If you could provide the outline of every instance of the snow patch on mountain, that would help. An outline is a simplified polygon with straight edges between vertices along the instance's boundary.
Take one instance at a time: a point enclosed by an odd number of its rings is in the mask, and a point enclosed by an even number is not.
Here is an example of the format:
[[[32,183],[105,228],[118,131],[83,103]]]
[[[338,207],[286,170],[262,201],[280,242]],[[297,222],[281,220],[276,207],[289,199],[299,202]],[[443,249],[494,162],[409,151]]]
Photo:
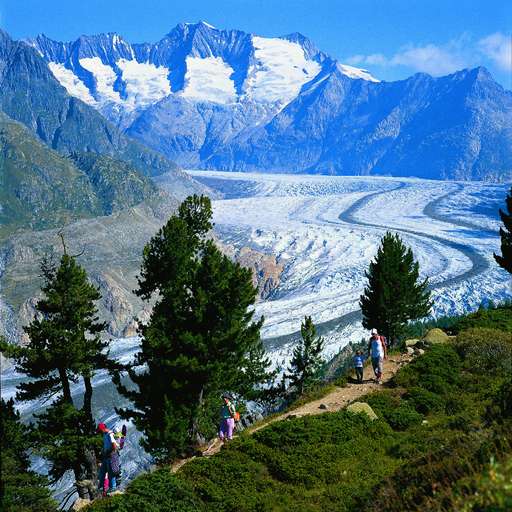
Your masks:
[[[95,82],[95,90],[93,91],[96,100],[100,106],[105,103],[109,102],[120,103],[124,103],[118,91],[114,90],[114,85],[117,79],[117,76],[114,70],[109,66],[103,63],[99,57],[80,58],[79,61],[81,67],[88,71],[93,75]]]
[[[168,78],[169,70],[166,66],[157,66],[148,62],[142,63],[133,60],[121,59],[115,64],[121,69],[122,73],[121,77],[125,84],[126,103],[132,109],[146,107],[158,101],[171,93],[171,86]]]
[[[234,82],[230,78],[234,71],[228,64],[223,61],[221,57],[209,57],[205,58],[193,57],[186,57],[186,63],[187,71],[185,77],[185,85],[182,95],[186,97],[200,101],[207,101],[215,103],[227,104],[236,102],[237,98]]]
[[[49,62],[48,65],[50,70],[56,78],[69,94],[91,105],[96,105],[96,102],[86,85],[70,70],[68,69],[62,64],[55,62]]]
[[[248,70],[248,77],[244,85],[247,97],[260,102],[279,102],[284,105],[288,103],[295,98],[304,84],[314,78],[321,70],[320,64],[315,61],[306,58],[303,48],[298,44],[284,39],[274,38],[265,38],[253,36],[252,40],[254,48],[255,64]]]
[[[351,66],[343,64],[339,64],[339,68],[341,72],[350,78],[357,79],[361,79],[373,82],[381,82],[371,75],[369,71]]]

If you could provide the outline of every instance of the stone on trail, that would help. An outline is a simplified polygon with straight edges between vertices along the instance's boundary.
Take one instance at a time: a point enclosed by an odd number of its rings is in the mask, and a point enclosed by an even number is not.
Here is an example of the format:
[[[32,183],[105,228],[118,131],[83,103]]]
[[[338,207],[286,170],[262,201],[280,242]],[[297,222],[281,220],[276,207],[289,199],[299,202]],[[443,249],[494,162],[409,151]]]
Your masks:
[[[89,499],[77,498],[73,504],[71,508],[72,511],[77,511],[81,510],[87,506],[91,504],[91,502]]]
[[[353,413],[362,413],[367,415],[372,421],[378,418],[378,417],[369,404],[362,402],[354,402],[347,407],[347,411],[349,411]]]
[[[326,404],[322,403],[321,405],[320,403],[319,409],[321,409],[325,410],[329,408],[330,407]]]
[[[405,340],[405,346],[408,347],[412,347],[416,345],[418,343],[419,339],[409,339]]]
[[[431,344],[438,344],[445,343],[449,342],[450,338],[445,332],[438,328],[433,328],[428,331],[422,339],[424,342]]]
[[[413,355],[414,353],[414,349],[411,347],[407,347],[406,349],[406,353],[409,355]]]

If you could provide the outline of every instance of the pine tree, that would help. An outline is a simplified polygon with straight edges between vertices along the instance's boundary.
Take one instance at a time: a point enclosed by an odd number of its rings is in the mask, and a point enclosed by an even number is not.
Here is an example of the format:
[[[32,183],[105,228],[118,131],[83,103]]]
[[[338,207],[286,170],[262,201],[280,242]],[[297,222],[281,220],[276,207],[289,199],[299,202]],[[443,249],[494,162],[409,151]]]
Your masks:
[[[306,316],[301,326],[301,340],[298,345],[294,348],[288,371],[287,377],[290,381],[290,385],[295,389],[298,395],[302,395],[306,389],[318,381],[323,362],[321,355],[324,347],[324,339],[316,335],[316,328],[310,316]]]
[[[19,414],[15,409],[13,400],[6,401],[0,399],[0,446],[1,468],[0,491],[0,509],[4,512],[57,512],[57,507],[51,496],[46,478],[30,470],[29,451],[32,446],[29,429],[21,423]]]
[[[504,226],[500,228],[501,244],[501,255],[494,254],[494,258],[500,266],[508,272],[512,274],[512,187],[506,199],[506,211],[500,209],[499,213]]]
[[[409,320],[421,318],[427,316],[431,309],[430,292],[428,288],[428,279],[419,282],[419,265],[414,259],[412,250],[406,247],[398,235],[387,232],[381,241],[375,260],[371,262],[365,275],[369,281],[359,301],[363,316],[363,326],[368,329],[375,328],[392,342],[402,333],[404,327]]]
[[[136,368],[128,368],[128,375],[138,389],[133,390],[123,385],[119,374],[115,376],[119,392],[132,401],[134,407],[120,410],[121,417],[134,419],[135,426],[144,433],[143,446],[158,460],[169,460],[186,450],[205,434],[201,419],[212,415],[207,407],[215,407],[217,417],[220,404],[219,394],[226,391],[246,399],[255,398],[259,391],[254,387],[268,378],[267,369],[268,363],[259,336],[262,320],[252,322],[256,291],[252,283],[251,272],[230,260],[206,236],[211,227],[211,206],[208,197],[193,196],[188,198],[145,248],[138,292],[145,300],[156,299],[150,321],[141,328],[141,348],[136,357]]]
[[[84,481],[96,482],[97,469],[95,451],[98,442],[92,411],[92,379],[96,370],[109,367],[109,361],[106,351],[108,343],[101,340],[100,334],[106,326],[98,321],[95,302],[101,298],[98,290],[88,281],[86,272],[76,261],[74,257],[65,252],[57,267],[51,260],[45,259],[42,264],[44,283],[42,287],[43,297],[36,305],[36,317],[25,329],[30,341],[23,347],[8,347],[8,351],[15,361],[17,372],[26,375],[30,379],[18,385],[17,399],[21,401],[42,400],[53,400],[44,412],[36,417],[35,434],[39,453],[50,462],[49,476],[55,482],[69,470],[73,470],[79,493],[82,497],[93,497],[96,489],[91,485],[86,489],[79,482]],[[82,403],[80,408],[73,400],[70,384],[78,382],[83,385]]]

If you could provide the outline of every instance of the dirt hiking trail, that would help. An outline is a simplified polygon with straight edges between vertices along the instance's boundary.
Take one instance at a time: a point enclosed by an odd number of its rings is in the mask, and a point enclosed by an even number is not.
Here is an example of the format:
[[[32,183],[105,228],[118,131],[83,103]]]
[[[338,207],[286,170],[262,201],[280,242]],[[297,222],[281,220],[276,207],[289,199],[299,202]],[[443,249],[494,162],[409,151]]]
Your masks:
[[[414,358],[407,354],[392,354],[384,361],[383,368],[383,375],[381,380],[381,384],[376,384],[373,379],[374,375],[371,366],[365,366],[364,377],[363,383],[350,383],[343,387],[337,387],[326,395],[319,399],[307,403],[287,411],[257,425],[247,428],[244,432],[251,434],[266,427],[275,422],[302,416],[321,414],[327,412],[336,412],[346,407],[371,391],[375,391],[381,389],[390,381],[400,368],[410,362]],[[221,450],[223,444],[218,438],[210,444],[206,450],[202,452],[202,456],[209,457],[217,453]],[[185,465],[197,457],[190,457],[188,458],[179,460],[171,465],[171,472],[175,473]]]

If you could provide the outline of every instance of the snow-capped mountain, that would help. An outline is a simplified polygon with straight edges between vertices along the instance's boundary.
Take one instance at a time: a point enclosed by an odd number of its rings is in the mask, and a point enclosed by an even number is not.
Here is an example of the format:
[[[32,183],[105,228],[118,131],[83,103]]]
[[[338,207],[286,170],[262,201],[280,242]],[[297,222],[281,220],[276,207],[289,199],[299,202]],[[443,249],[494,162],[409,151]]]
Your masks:
[[[296,34],[280,38],[266,38],[236,30],[218,30],[204,21],[196,24],[180,24],[156,44],[131,44],[115,33],[79,37],[76,41],[64,43],[53,41],[43,35],[29,41],[44,57],[54,75],[70,94],[95,107],[110,119],[126,126],[139,112],[168,96],[221,105],[231,105],[251,102],[264,105],[275,112],[297,97],[303,85],[313,79],[321,72],[324,61],[331,60],[302,35]],[[349,77],[377,81],[367,71],[342,65],[343,72]]]
[[[157,43],[131,44],[115,33],[81,37],[72,43],[59,43],[42,36],[27,42],[39,51],[54,75],[70,94],[93,106],[130,136],[188,168],[343,174],[383,174],[448,179],[512,180],[512,93],[503,89],[484,68],[465,70],[438,79],[421,73],[397,82],[380,82],[367,71],[340,63],[319,50],[309,39],[298,33],[278,38],[267,38],[237,30],[219,30],[204,22],[179,25]]]

